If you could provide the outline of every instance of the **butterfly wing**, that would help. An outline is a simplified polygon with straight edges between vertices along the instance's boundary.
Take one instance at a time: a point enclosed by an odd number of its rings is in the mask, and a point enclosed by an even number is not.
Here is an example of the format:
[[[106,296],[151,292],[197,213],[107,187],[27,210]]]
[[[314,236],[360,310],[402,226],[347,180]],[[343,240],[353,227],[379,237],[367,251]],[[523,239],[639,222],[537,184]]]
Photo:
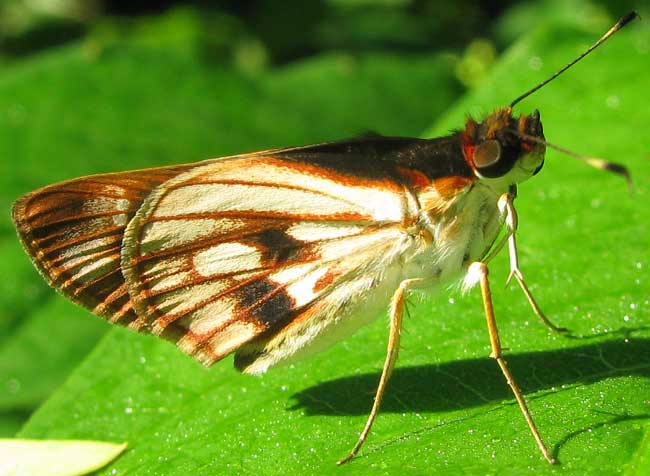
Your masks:
[[[128,325],[136,320],[137,316],[132,308],[126,284],[120,270],[120,252],[126,227],[152,189],[190,167],[188,165],[85,177],[46,187],[24,196],[14,204],[13,217],[20,239],[37,268],[49,284],[77,303],[105,318],[117,323]]]
[[[423,210],[433,222],[469,185],[467,177],[458,183],[449,179],[471,173],[459,166],[459,142],[451,137],[434,140],[377,137],[250,154],[173,167],[85,177],[44,188],[19,199],[12,213],[22,242],[45,279],[66,296],[110,321],[167,338],[207,366],[236,350],[236,367],[256,374],[306,349],[313,349],[353,331],[377,312],[368,308],[385,306],[400,278],[403,264],[411,251],[427,246],[431,238],[420,237],[412,228]],[[358,302],[365,308],[352,316]]]
[[[351,177],[319,166],[266,155],[242,157],[216,161],[189,171],[163,184],[146,200],[127,228],[122,253],[122,268],[135,310],[151,332],[174,342],[185,352],[207,365],[250,343],[252,347],[239,359],[241,368],[248,368],[260,355],[260,344],[279,334],[291,324],[316,315],[322,324],[311,328],[315,337],[324,327],[323,322],[336,323],[329,316],[361,292],[372,289],[381,279],[380,263],[393,262],[407,244],[409,238],[402,228],[409,204],[402,186],[387,177],[353,181]],[[305,339],[283,353],[284,359],[308,343],[311,339]]]

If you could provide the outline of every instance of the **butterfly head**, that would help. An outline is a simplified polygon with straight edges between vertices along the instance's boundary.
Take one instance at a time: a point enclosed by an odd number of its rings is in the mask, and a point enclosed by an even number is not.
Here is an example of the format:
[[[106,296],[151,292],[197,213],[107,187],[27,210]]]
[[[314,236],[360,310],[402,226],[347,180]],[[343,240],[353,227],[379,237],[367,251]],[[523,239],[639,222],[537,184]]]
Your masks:
[[[476,122],[471,119],[468,120],[463,134],[463,152],[466,160],[478,178],[491,182],[502,183],[507,186],[521,182],[536,174],[541,170],[544,160],[545,147],[543,143],[544,138],[542,125],[538,110],[529,115],[513,116],[511,107],[496,110],[482,122]],[[530,139],[538,139],[541,143]]]

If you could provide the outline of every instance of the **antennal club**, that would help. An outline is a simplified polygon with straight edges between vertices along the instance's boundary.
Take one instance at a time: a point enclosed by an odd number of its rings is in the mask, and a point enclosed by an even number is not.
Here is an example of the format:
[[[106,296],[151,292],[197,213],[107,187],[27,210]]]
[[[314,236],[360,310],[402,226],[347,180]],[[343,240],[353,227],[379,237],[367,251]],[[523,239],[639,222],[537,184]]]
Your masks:
[[[595,43],[589,48],[575,59],[547,79],[518,97],[509,104],[511,108],[518,103],[544,86],[556,78],[590,53],[604,42],[615,33],[632,21],[638,17],[637,11],[632,11],[623,17],[612,27]]]

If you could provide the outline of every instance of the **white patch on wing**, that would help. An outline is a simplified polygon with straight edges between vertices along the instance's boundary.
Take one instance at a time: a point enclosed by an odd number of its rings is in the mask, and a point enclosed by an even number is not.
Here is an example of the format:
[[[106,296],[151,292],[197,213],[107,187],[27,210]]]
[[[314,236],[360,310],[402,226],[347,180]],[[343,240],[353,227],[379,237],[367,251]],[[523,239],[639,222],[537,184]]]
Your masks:
[[[389,188],[386,182],[378,180],[376,186],[355,185],[347,181],[338,181],[302,170],[296,164],[289,162],[281,165],[264,163],[265,156],[258,159],[251,158],[216,161],[182,174],[169,183],[170,193],[161,199],[156,215],[188,213],[222,210],[252,210],[304,213],[326,215],[339,212],[364,214],[379,222],[401,222],[405,216],[404,192],[397,187]],[[200,183],[212,181],[236,181],[244,184],[226,184]]]
[[[292,226],[286,230],[286,233],[294,239],[305,242],[334,239],[348,236],[358,234],[367,228],[363,226],[347,225],[344,224],[340,225],[326,223],[302,222]]]
[[[401,221],[403,214],[402,195],[386,190],[360,186],[355,186],[348,183],[343,183],[309,174],[309,188],[335,197],[339,197],[347,202],[356,204],[372,215],[375,220],[382,221]],[[269,182],[294,186],[305,186],[305,173],[298,170],[267,164],[260,164],[253,168],[253,174],[248,176],[248,180]]]
[[[187,271],[181,272],[180,271],[170,275],[160,278],[155,278],[153,286],[150,287],[150,291],[154,294],[158,294],[170,288],[177,287],[185,283],[191,282],[192,278],[192,273]]]
[[[234,313],[235,305],[233,300],[225,297],[211,303],[207,304],[193,313],[188,327],[190,331],[200,335],[211,331],[222,326],[234,317]]]
[[[57,260],[62,259],[64,267],[69,268],[74,267],[75,264],[86,259],[90,256],[96,253],[101,252],[100,248],[109,246],[116,245],[115,237],[101,237],[103,238],[92,239],[76,245],[67,247],[61,251],[60,256]]]
[[[212,352],[218,355],[226,355],[236,349],[243,343],[255,337],[258,332],[258,326],[253,323],[238,321],[234,321],[224,329],[213,336],[207,345],[211,347]],[[200,350],[197,355],[197,360],[202,361],[209,359],[211,364],[211,356],[209,353],[203,354]],[[181,348],[182,337],[178,344]]]
[[[129,209],[130,202],[126,199],[118,199],[106,197],[99,198],[96,198],[84,200],[82,209],[85,211],[95,213],[112,212],[116,210],[123,211]]]
[[[128,223],[129,215],[126,213],[120,214],[113,215],[112,220],[114,225],[119,226],[126,226]],[[117,199],[115,202],[115,209],[121,211],[128,212],[131,208],[131,201],[127,199]]]
[[[286,287],[284,291],[294,299],[296,307],[300,307],[312,301],[319,296],[315,289],[317,281],[327,273],[329,268],[325,266],[322,266],[307,274],[298,280]]]
[[[129,211],[131,207],[131,201],[127,199],[117,199],[115,202],[115,207],[117,210],[124,211]]]
[[[283,268],[272,274],[268,276],[270,280],[281,285],[286,284],[302,277],[306,273],[314,267],[314,263],[308,263],[306,264],[296,265]]]
[[[206,219],[187,219],[154,221],[143,225],[140,246],[141,253],[146,253],[152,251],[158,251],[174,247],[186,245],[196,240],[216,234],[221,230],[234,230],[244,224],[241,220],[223,219]]]
[[[185,265],[185,259],[182,257],[175,257],[171,258],[167,258],[150,263],[148,262],[144,264],[145,268],[142,272],[142,278],[146,279],[160,275],[179,269]]]
[[[84,279],[86,282],[105,273],[106,268],[113,267],[119,259],[115,257],[105,257],[94,261],[87,265],[80,268],[78,272],[74,274],[71,278],[67,279],[65,283],[60,287],[64,288],[78,280]]]
[[[196,271],[203,276],[212,276],[218,274],[222,274],[259,268],[262,263],[262,256],[259,250],[255,247],[233,242],[219,244],[209,248],[196,254],[193,259],[193,264]]]
[[[168,193],[161,201],[156,210],[156,216],[174,216],[186,214],[199,214],[230,211],[240,211],[273,212],[285,214],[295,214],[324,215],[354,213],[367,213],[362,207],[356,206],[338,198],[328,197],[316,192],[279,187],[274,185],[206,184],[192,184],[175,189]]]
[[[192,316],[196,311],[194,308],[205,305],[204,303],[224,290],[229,287],[229,282],[221,280],[216,282],[210,282],[188,286],[184,288],[155,296],[149,303],[156,306],[158,310],[166,315],[173,314],[178,314]],[[159,328],[154,321],[153,332],[157,333],[163,330],[165,326]]]
[[[344,240],[329,242],[324,242],[318,245],[318,250],[319,256],[325,261],[334,261],[344,258],[355,259],[354,253],[361,252],[383,244],[400,241],[404,236],[404,233],[400,230],[392,228],[386,228],[372,233],[356,236],[351,236]]]
[[[112,217],[113,226],[114,225],[120,227],[124,227],[128,224],[129,218],[130,217],[126,214],[117,214]]]

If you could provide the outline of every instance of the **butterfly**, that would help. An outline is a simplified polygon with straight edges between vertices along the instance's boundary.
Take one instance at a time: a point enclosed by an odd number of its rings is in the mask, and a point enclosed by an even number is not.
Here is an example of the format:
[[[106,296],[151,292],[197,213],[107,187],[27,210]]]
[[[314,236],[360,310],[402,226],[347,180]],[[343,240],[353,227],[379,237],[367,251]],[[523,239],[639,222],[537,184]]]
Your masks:
[[[45,187],[20,198],[13,207],[13,217],[21,242],[46,281],[65,296],[111,322],[172,341],[182,351],[208,366],[233,353],[236,368],[252,375],[323,349],[353,332],[389,308],[390,324],[387,354],[370,416],[352,452],[338,463],[348,462],[361,448],[378,413],[385,387],[397,358],[405,298],[410,291],[461,280],[465,289],[480,285],[493,353],[546,460],[554,462],[536,427],[523,396],[503,357],[491,300],[487,264],[505,246],[510,251],[511,275],[520,285],[536,314],[553,330],[562,331],[543,315],[529,290],[518,265],[516,241],[517,217],[514,205],[518,185],[541,171],[547,146],[539,113],[515,115],[514,105],[556,77],[637,16],[634,11],[622,19],[590,49],[546,81],[479,122],[469,118],[464,128],[444,137],[425,139],[373,136],[307,146],[263,151],[182,165],[83,177]],[[626,175],[623,166],[584,157],[592,165]]]

